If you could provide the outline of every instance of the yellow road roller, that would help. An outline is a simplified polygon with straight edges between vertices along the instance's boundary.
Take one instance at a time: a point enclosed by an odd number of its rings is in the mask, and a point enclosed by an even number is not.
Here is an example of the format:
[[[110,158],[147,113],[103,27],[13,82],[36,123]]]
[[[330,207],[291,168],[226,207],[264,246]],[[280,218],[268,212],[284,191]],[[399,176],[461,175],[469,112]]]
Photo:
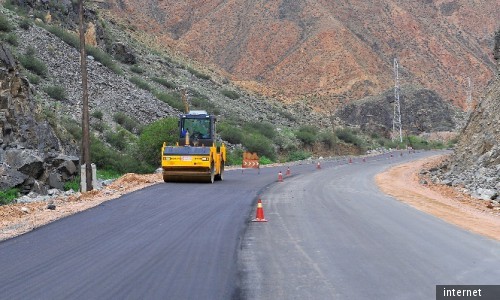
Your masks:
[[[179,139],[176,145],[170,146],[164,143],[162,149],[162,158],[163,180],[167,182],[191,181],[212,183],[217,180],[223,180],[224,164],[226,160],[226,148],[224,144],[217,146],[215,141],[216,139],[216,118],[205,111],[190,111],[179,116]]]

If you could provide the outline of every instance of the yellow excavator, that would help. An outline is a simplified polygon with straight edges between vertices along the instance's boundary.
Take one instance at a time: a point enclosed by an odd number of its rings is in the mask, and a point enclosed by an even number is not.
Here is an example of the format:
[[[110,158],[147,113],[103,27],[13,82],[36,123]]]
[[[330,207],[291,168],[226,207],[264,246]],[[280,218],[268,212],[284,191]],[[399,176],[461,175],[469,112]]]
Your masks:
[[[199,181],[212,183],[217,180],[223,180],[224,166],[226,159],[226,148],[224,144],[220,146],[216,146],[216,118],[205,111],[189,111],[185,97],[183,97],[186,107],[186,113],[179,116],[179,139],[175,146],[169,146],[164,142],[162,149],[162,159],[163,179],[165,182],[182,181]]]

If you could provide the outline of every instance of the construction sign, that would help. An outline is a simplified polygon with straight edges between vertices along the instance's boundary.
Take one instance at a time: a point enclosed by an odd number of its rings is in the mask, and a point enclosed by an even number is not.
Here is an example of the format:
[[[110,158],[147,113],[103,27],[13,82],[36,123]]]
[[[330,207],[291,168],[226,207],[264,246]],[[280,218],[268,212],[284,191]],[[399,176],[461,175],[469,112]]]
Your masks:
[[[243,156],[242,168],[254,168],[258,169],[260,168],[259,159],[258,155],[255,153],[245,152],[244,151]]]

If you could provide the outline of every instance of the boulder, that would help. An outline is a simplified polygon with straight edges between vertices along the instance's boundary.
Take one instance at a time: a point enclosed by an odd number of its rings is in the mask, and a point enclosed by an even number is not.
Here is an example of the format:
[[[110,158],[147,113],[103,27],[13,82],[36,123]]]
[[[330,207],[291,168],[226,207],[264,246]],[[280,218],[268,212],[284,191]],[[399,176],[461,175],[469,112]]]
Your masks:
[[[20,172],[5,165],[0,165],[0,189],[8,189],[22,184],[28,177],[28,176]]]
[[[496,196],[498,196],[495,190],[490,189],[478,188],[476,191],[474,196],[478,196],[476,197],[483,200],[491,200],[496,198]]]
[[[115,58],[120,61],[127,64],[135,64],[137,61],[136,57],[132,50],[123,43],[119,42],[115,42],[112,46],[112,53]]]
[[[50,187],[58,189],[63,190],[64,186],[64,184],[60,174],[56,172],[52,172],[51,174],[50,172],[48,179],[48,183]]]

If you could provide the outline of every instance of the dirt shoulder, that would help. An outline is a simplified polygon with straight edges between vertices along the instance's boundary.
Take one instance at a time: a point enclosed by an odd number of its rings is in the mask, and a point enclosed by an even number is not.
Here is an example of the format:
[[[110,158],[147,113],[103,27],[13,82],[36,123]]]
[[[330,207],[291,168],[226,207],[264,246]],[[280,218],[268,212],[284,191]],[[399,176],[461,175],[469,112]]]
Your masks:
[[[487,206],[491,202],[473,198],[456,190],[452,187],[434,184],[429,181],[425,185],[420,183],[419,173],[423,169],[427,169],[440,163],[447,156],[439,155],[406,164],[396,166],[383,173],[377,175],[375,179],[379,187],[383,192],[392,196],[399,200],[412,206],[417,209],[440,218],[447,222],[455,225],[472,232],[500,241],[500,211],[496,208],[488,208]]]
[[[48,202],[23,203],[0,206],[0,241],[8,239],[25,233],[44,225],[62,218],[88,209],[97,206],[103,202],[117,198],[123,195],[157,183],[163,182],[161,174],[150,174],[146,175],[126,174],[107,186],[100,190],[96,190],[85,193],[68,196],[60,196]],[[49,203],[55,205],[55,209],[51,210],[47,208]]]

